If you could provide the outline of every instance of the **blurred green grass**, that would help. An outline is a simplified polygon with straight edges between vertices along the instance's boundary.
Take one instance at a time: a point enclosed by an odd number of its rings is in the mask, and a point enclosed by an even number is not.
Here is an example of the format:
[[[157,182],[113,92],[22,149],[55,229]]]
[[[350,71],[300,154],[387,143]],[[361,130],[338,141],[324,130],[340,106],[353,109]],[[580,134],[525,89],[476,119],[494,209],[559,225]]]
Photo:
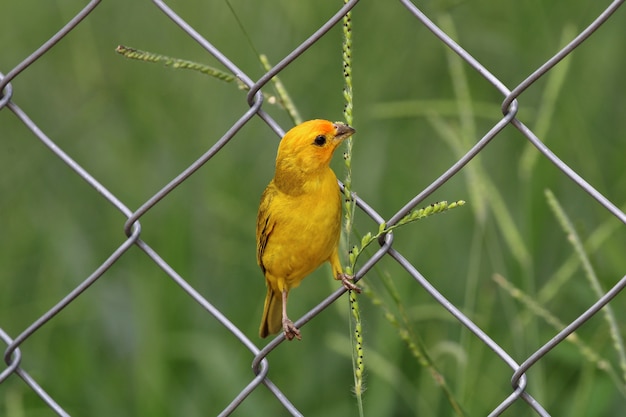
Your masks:
[[[104,1],[76,30],[13,81],[14,100],[45,133],[128,206],[134,210],[212,145],[247,108],[242,91],[199,74],[125,60],[113,51],[118,44],[219,65],[149,2],[119,5]],[[250,354],[135,247],[85,293],[20,346],[24,367],[71,415],[108,416],[216,415],[251,380]],[[528,176],[520,176],[520,159],[529,146],[514,128],[507,128],[458,176],[451,180],[427,201],[466,199],[469,206],[398,230],[394,245],[444,294],[520,362],[554,334],[553,329],[491,281],[495,272],[531,295],[538,294],[574,252],[545,200],[544,189],[551,189],[573,222],[584,242],[602,227],[610,231],[595,245],[586,248],[604,289],[624,275],[626,234],[623,226],[543,158],[538,158]],[[399,3],[361,2],[353,11],[355,126],[357,130],[353,161],[353,190],[387,218],[457,160],[459,149],[478,140],[499,117],[499,93],[467,67],[452,76],[450,54]],[[86,277],[124,240],[123,217],[46,149],[6,110],[0,112],[0,326],[14,338]],[[204,167],[141,218],[142,238],[255,342],[265,289],[255,260],[254,225],[259,196],[272,174],[277,138],[262,122],[253,121]],[[624,10],[620,11],[572,55],[543,138],[553,151],[618,206],[624,206],[626,135],[623,66]],[[427,2],[423,9],[436,21],[449,15],[460,43],[511,88],[557,51],[567,26],[579,31],[607,5],[576,0],[565,4],[537,1],[512,5],[482,1],[469,3]],[[493,353],[452,319],[395,263],[386,258],[365,279],[391,307],[379,276],[391,276],[413,326],[467,415],[485,415],[510,393],[510,371]],[[271,379],[306,416],[356,416],[352,382],[346,298],[305,326],[302,342],[282,345],[269,355]],[[363,298],[367,376],[366,415],[455,415],[427,369],[420,366],[377,306]],[[608,375],[590,364],[577,348],[564,342],[529,371],[529,391],[555,416],[619,416],[626,400]],[[340,7],[338,2],[237,1],[231,1],[257,48],[275,64]],[[342,119],[341,28],[336,28],[279,75],[305,118]],[[6,5],[0,32],[0,70],[7,72],[69,20],[83,5],[79,3],[26,1]],[[252,78],[262,75],[262,68],[225,2],[176,2],[172,7]],[[595,300],[579,266],[545,305],[565,323],[573,319]],[[0,415],[53,415],[19,379],[12,377],[0,386]],[[291,317],[304,313],[337,286],[324,267],[292,293]],[[581,338],[618,370],[606,324],[599,315],[578,331]],[[546,76],[520,96],[520,119],[533,128],[545,99]],[[283,415],[285,410],[262,386],[233,415]],[[511,219],[529,261],[521,262],[505,237],[511,230],[496,219],[504,215]],[[462,140],[456,149],[434,122],[438,119]],[[459,107],[458,77],[465,77],[471,97]],[[287,129],[290,120],[279,108],[264,106]],[[364,233],[376,226],[357,212],[357,231]],[[472,137],[458,112],[474,110]],[[533,415],[525,405],[516,405],[504,415]],[[618,318],[626,314],[621,294],[612,305]],[[337,157],[333,165],[341,178],[342,161]]]

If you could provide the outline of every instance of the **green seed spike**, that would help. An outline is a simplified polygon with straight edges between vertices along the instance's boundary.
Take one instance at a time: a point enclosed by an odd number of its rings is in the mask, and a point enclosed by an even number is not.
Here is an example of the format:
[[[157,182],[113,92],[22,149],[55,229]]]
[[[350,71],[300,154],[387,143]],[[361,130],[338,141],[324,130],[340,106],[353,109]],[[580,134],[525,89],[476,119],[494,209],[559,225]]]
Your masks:
[[[358,254],[355,250],[349,252],[349,261],[350,265],[354,265],[356,262],[356,261]]]
[[[366,235],[365,234],[361,240],[361,247],[365,247],[366,246],[370,243],[372,239],[372,235],[369,231]]]
[[[188,69],[197,71],[211,76],[226,82],[237,82],[240,88],[244,88],[245,86],[240,80],[233,75],[217,69],[210,66],[191,61],[170,57],[163,55],[140,50],[120,45],[116,47],[116,52],[127,58],[137,60],[154,63],[159,63],[179,69]]]

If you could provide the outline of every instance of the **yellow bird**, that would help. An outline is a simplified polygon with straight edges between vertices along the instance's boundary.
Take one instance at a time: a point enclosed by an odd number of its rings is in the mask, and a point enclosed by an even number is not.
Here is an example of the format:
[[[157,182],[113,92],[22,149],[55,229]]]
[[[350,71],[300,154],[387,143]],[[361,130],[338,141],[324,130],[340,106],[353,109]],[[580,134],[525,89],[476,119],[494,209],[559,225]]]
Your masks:
[[[297,287],[303,279],[327,260],[331,265],[333,276],[342,282],[346,288],[359,291],[351,277],[343,273],[338,253],[342,209],[340,192],[336,176],[329,166],[333,153],[340,143],[355,132],[354,128],[342,123],[323,120],[311,120],[298,125],[285,134],[279,145],[274,176],[262,195],[257,218],[256,236],[257,240],[257,261],[266,279],[267,293],[259,333],[262,338],[282,330],[289,341],[295,338],[301,339],[300,332],[287,315],[287,300],[290,289]]]

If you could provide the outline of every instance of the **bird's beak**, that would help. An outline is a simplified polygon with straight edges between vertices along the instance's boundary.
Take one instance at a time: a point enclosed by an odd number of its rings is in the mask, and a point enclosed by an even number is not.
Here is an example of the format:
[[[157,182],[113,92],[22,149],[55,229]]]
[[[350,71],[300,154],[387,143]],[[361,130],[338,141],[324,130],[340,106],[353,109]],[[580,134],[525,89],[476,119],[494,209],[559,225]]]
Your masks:
[[[335,137],[335,141],[339,142],[349,137],[353,134],[355,133],[355,129],[343,123],[337,122],[332,125],[334,126],[336,130]]]

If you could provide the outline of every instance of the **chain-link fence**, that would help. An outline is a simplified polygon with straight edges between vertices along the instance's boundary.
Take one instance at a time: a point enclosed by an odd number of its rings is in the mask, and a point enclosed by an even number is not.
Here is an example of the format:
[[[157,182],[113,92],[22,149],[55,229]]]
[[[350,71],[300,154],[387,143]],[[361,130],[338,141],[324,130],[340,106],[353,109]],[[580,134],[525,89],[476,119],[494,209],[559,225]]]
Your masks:
[[[0,412],[15,410],[11,405],[16,380],[21,379],[48,407],[59,415],[71,415],[68,411],[75,409],[71,398],[64,396],[61,400],[55,393],[58,387],[49,383],[51,377],[58,385],[81,384],[76,380],[64,380],[62,374],[43,377],[38,369],[46,361],[55,362],[54,357],[39,357],[35,354],[27,354],[25,347],[32,344],[47,344],[46,338],[37,337],[45,328],[59,318],[69,306],[77,302],[91,291],[90,287],[97,281],[106,280],[111,275],[110,270],[132,253],[132,260],[136,262],[139,255],[132,248],[138,248],[159,268],[177,284],[176,291],[182,290],[226,329],[246,349],[254,372],[250,373],[247,385],[240,387],[236,383],[224,383],[223,392],[216,407],[223,408],[221,415],[229,415],[249,401],[251,394],[260,391],[271,392],[282,405],[283,411],[295,415],[303,415],[297,402],[290,398],[289,381],[275,384],[270,379],[270,362],[279,361],[279,357],[269,359],[268,355],[277,349],[284,340],[281,335],[259,349],[256,334],[248,334],[249,328],[244,329],[232,322],[219,299],[214,297],[210,288],[190,284],[186,276],[194,276],[193,272],[180,273],[168,260],[172,253],[158,249],[160,245],[158,236],[150,238],[148,230],[143,231],[141,223],[148,214],[162,204],[167,204],[167,198],[185,184],[193,181],[200,168],[217,160],[218,153],[230,142],[245,142],[246,134],[240,133],[260,120],[272,129],[279,137],[285,131],[267,109],[272,105],[267,103],[261,89],[268,87],[275,76],[280,75],[287,68],[295,64],[309,49],[321,44],[327,49],[326,39],[332,37],[335,47],[337,38],[332,35],[333,28],[340,26],[343,16],[352,9],[357,14],[354,20],[359,26],[358,14],[360,6],[373,7],[367,2],[350,1],[340,7],[336,7],[336,12],[327,20],[318,19],[318,27],[305,41],[293,46],[289,53],[276,59],[278,63],[256,80],[237,66],[231,56],[240,54],[236,49],[226,52],[227,48],[219,48],[186,21],[196,20],[191,16],[182,16],[173,11],[167,2],[154,0],[154,5],[172,21],[158,21],[157,25],[172,28],[172,23],[181,29],[225,68],[245,84],[247,92],[236,91],[227,93],[234,99],[246,104],[246,108],[239,113],[233,123],[229,122],[225,132],[214,144],[192,163],[182,170],[157,192],[146,197],[137,209],[131,209],[129,201],[135,201],[135,197],[109,191],[117,187],[108,176],[109,187],[99,180],[99,169],[86,169],[84,163],[80,163],[71,157],[69,149],[77,150],[75,145],[59,139],[64,135],[63,129],[41,128],[37,118],[29,116],[30,112],[20,107],[20,91],[16,83],[32,68],[42,65],[48,55],[63,47],[63,43],[76,32],[80,35],[79,29],[98,13],[98,9],[107,8],[106,2],[95,0],[90,2],[76,15],[61,8],[59,15],[70,16],[66,25],[25,58],[21,59],[17,65],[11,64],[4,60],[0,62],[2,72],[0,108],[4,117],[0,126],[0,134],[5,144],[12,143],[4,150],[13,149],[11,155],[6,154],[6,161],[10,158],[20,161],[24,169],[37,170],[38,161],[29,159],[28,147],[21,148],[21,142],[36,138],[52,152],[51,156],[42,156],[38,158],[55,158],[61,161],[98,193],[100,204],[110,204],[124,216],[123,229],[126,234],[126,239],[106,255],[106,260],[86,275],[84,264],[71,274],[74,281],[81,273],[88,276],[61,297],[57,297],[58,288],[50,289],[58,301],[50,307],[25,303],[18,308],[5,299],[9,307],[1,310],[8,313],[0,318],[0,335],[5,345],[4,358],[6,365],[0,374]],[[535,148],[519,157],[527,160],[543,158],[551,163],[574,184],[589,194],[584,198],[599,203],[603,208],[603,215],[609,214],[620,220],[617,228],[623,235],[626,215],[614,201],[622,195],[614,195],[612,199],[605,197],[579,173],[557,156],[545,142],[545,130],[538,124],[530,127],[519,111],[524,104],[520,96],[531,88],[544,82],[556,69],[557,64],[586,42],[598,29],[607,27],[624,28],[624,17],[623,10],[614,15],[624,1],[615,1],[593,16],[587,15],[587,25],[584,29],[567,33],[571,35],[559,51],[547,59],[523,81],[514,86],[507,85],[497,77],[490,67],[495,66],[482,63],[455,41],[449,26],[445,31],[446,22],[443,18],[435,24],[416,2],[401,0],[402,9],[399,13],[413,25],[427,28],[442,43],[460,57],[466,69],[470,68],[492,87],[490,93],[497,92],[501,101],[502,117],[489,125],[487,129],[476,138],[464,138],[474,144],[458,154],[458,159],[437,178],[419,192],[387,219],[374,209],[375,205],[357,197],[358,216],[366,215],[378,225],[384,222],[388,225],[393,225],[412,210],[431,202],[426,200],[453,178],[458,176],[475,157],[488,149],[487,145],[503,137],[502,131],[512,126]],[[503,415],[513,404],[518,413],[532,411],[538,415],[550,415],[550,407],[539,398],[545,398],[544,392],[547,388],[541,384],[534,384],[527,379],[527,374],[532,373],[553,350],[567,340],[572,341],[573,333],[591,318],[599,314],[601,309],[610,307],[609,303],[626,285],[626,276],[611,284],[608,290],[597,289],[594,295],[597,301],[588,303],[583,312],[579,311],[553,332],[549,340],[541,340],[528,352],[503,347],[479,323],[468,311],[465,304],[449,301],[433,283],[437,279],[426,279],[411,260],[394,243],[394,234],[389,233],[379,247],[357,270],[356,277],[361,278],[384,259],[393,260],[414,279],[413,284],[417,283],[452,316],[473,334],[472,338],[493,352],[485,361],[502,363],[508,367],[510,380],[491,380],[492,384],[500,389],[509,383],[510,394],[499,399],[490,404],[483,404],[483,408],[491,410],[489,415]],[[26,205],[37,206],[42,201],[35,196],[28,196],[23,199],[2,202],[2,216],[7,223],[4,228],[2,239],[7,247],[17,240],[16,235],[31,225],[21,224],[9,228],[8,222],[13,222],[11,212],[27,210]],[[620,334],[624,325],[615,319],[615,313],[610,312],[608,322],[612,329],[603,331],[605,341],[614,346],[618,356],[623,356],[624,349]],[[318,304],[296,322],[300,327],[328,308],[346,292],[341,288]],[[393,56],[399,56],[412,46],[392,37],[393,27],[368,27],[367,31],[378,32],[380,36],[390,35],[389,53]],[[68,233],[66,237],[59,236],[53,237],[61,248],[69,239],[74,243],[65,247],[71,257],[81,257],[80,240],[75,236],[76,231],[66,230],[59,234]],[[54,282],[55,260],[42,261],[34,251],[28,262],[34,264],[45,263],[46,280],[38,281],[46,286],[48,282]],[[20,288],[19,282],[28,277],[13,274],[6,268],[3,272],[3,288]],[[208,203],[196,203],[199,210],[206,210],[214,213],[223,202],[218,197]],[[223,381],[232,381],[223,374],[230,372],[228,367],[223,367],[210,376],[219,384]],[[83,375],[82,384],[88,384],[98,392],[98,377],[94,375]],[[313,6],[299,5],[285,6],[296,12],[301,8],[301,13],[311,13],[317,16]],[[11,183],[11,176],[19,175],[12,164],[10,169],[2,167],[2,176]],[[374,78],[376,71],[356,65],[357,78],[361,73]],[[398,8],[398,2],[377,2],[381,12],[386,8]],[[154,170],[160,170],[159,164],[167,165],[167,154],[164,159],[150,161]],[[253,255],[243,254],[237,262],[249,262],[256,268]],[[625,381],[617,375],[615,385],[622,388],[602,388],[608,390],[624,390]],[[209,355],[218,356],[209,343],[205,346],[198,346]],[[47,105],[67,105],[69,110],[80,106],[74,103],[47,102]],[[362,130],[357,122],[358,139],[367,140],[369,133]],[[28,294],[47,290],[43,288],[34,289],[27,285],[22,291]],[[253,278],[247,277],[241,281],[224,285],[244,286]],[[598,61],[596,78],[603,78],[603,63]],[[25,36],[28,31],[41,35],[33,26],[14,36]],[[626,147],[622,144],[615,147],[617,154],[626,155]],[[563,395],[563,402],[577,403],[566,391]],[[179,410],[169,415],[185,415],[185,411],[170,404],[170,409]],[[127,320],[116,312],[109,312],[115,320]],[[620,43],[626,47],[626,34],[622,29]],[[534,299],[523,301],[523,305],[532,309]],[[538,109],[545,117],[550,118],[552,113],[545,109]],[[536,304],[535,313],[542,318],[542,308]],[[472,200],[470,192],[469,205],[481,205],[480,201]],[[29,319],[29,325],[15,327],[16,322],[22,323]],[[188,395],[201,395],[203,390],[199,388]],[[213,26],[220,25],[220,19],[210,19]],[[155,390],[158,396],[168,397],[168,393]],[[493,391],[493,387],[483,386],[476,389]],[[54,127],[54,121],[45,120],[45,125]],[[328,415],[332,415],[332,404],[327,404]],[[225,105],[231,113],[238,107]],[[526,256],[512,255],[532,263]],[[446,129],[433,118],[433,125]],[[516,298],[515,288],[510,289],[511,297]],[[623,176],[617,176],[615,181],[623,183]],[[55,83],[55,77],[52,73],[48,82]],[[80,51],[88,58],[92,51]],[[389,84],[402,83],[404,81],[389,80]],[[94,149],[92,155],[98,159],[98,149]],[[2,44],[7,45],[11,40],[2,38]],[[261,162],[269,167],[271,158]],[[501,285],[506,288],[508,280],[501,280]],[[262,282],[262,277],[257,270],[257,281]],[[230,297],[231,303],[235,302],[236,292]],[[165,230],[163,240],[171,239]],[[272,14],[257,20],[272,19]],[[33,319],[33,312],[39,312],[46,309]],[[589,86],[571,86],[582,90]],[[132,181],[132,178],[124,177],[120,181]],[[428,240],[428,236],[419,235],[419,239]],[[596,365],[601,368],[602,360],[597,360]],[[290,363],[289,367],[297,367],[299,363]],[[66,65],[75,65],[69,58]],[[182,337],[176,344],[185,343]],[[532,33],[533,27],[528,25],[528,31]],[[230,397],[230,404],[222,399]],[[265,294],[261,289],[258,299]],[[71,414],[82,414],[79,409]],[[614,249],[619,255],[623,249]],[[307,335],[305,326],[304,332],[305,344]],[[202,201],[210,197],[197,197]],[[97,229],[98,218],[93,221]],[[348,401],[352,400],[346,389]],[[295,349],[293,342],[288,348]],[[491,367],[485,363],[483,369]],[[592,402],[591,393],[587,401]],[[12,18],[5,13],[5,19]],[[385,109],[379,108],[379,115]],[[252,220],[243,223],[254,224]],[[518,5],[510,5],[514,10]],[[430,15],[438,15],[434,10]],[[625,404],[622,397],[621,408]],[[62,199],[70,196],[57,196]],[[541,264],[542,260],[538,259],[536,263]],[[615,141],[623,139],[616,136]],[[505,240],[514,238],[504,236]],[[280,23],[274,22],[267,27]],[[473,28],[479,32],[482,28]],[[168,231],[176,234],[172,228]],[[457,306],[463,304],[463,310]],[[369,333],[370,338],[377,337]],[[463,415],[458,410],[456,415]],[[76,80],[78,86],[82,81]],[[207,229],[206,234],[213,233]],[[456,7],[467,7],[462,4]],[[51,173],[40,173],[45,176]],[[123,9],[127,6],[117,6]],[[285,42],[281,39],[275,42]],[[23,51],[26,56],[28,51]]]

